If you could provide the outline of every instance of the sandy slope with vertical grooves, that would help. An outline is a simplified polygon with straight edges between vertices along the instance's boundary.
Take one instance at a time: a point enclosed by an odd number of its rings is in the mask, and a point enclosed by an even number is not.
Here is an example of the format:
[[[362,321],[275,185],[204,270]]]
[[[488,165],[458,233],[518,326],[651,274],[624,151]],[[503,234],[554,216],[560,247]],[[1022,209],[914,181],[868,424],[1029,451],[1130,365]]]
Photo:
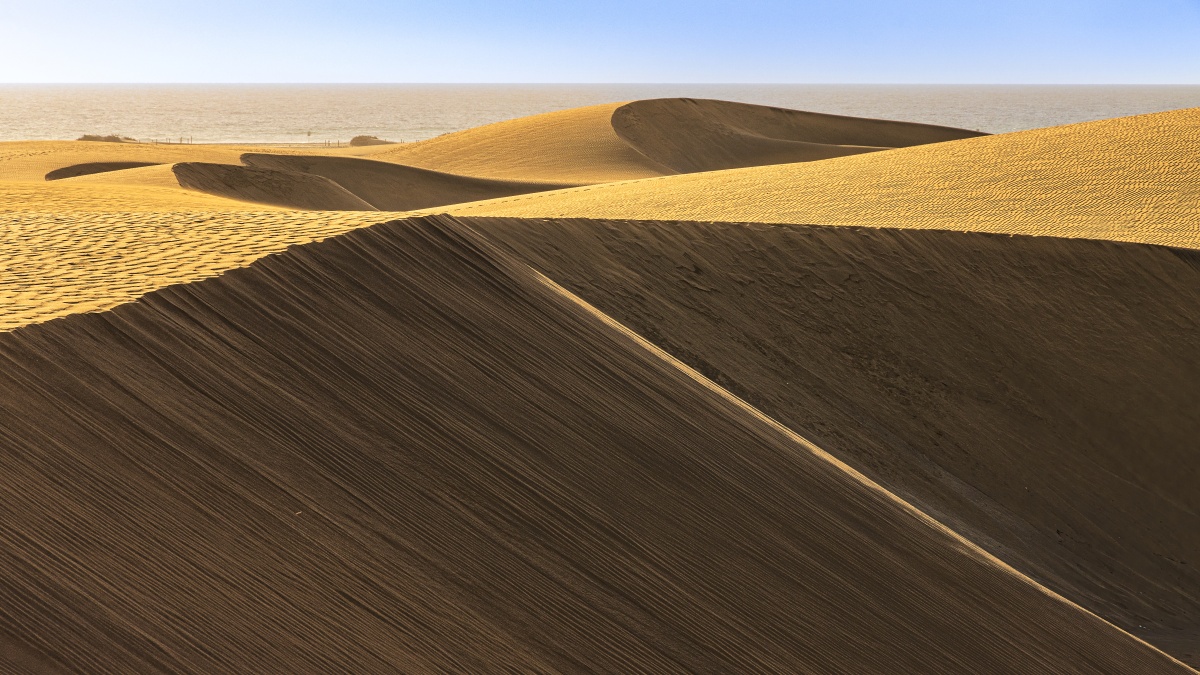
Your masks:
[[[541,282],[536,274],[454,220],[427,219],[376,226],[269,257],[218,278],[167,288],[105,313],[74,316],[0,335],[0,557],[0,641],[30,667],[132,670],[231,670],[267,672],[523,669],[554,670],[770,670],[838,672],[1187,672],[1185,667],[1016,575],[653,353]]]
[[[1111,242],[911,230],[733,224],[560,220],[482,219],[467,221],[584,299],[990,550],[1066,596],[1200,666],[1200,464],[1196,460],[1200,402],[1200,258],[1195,252]]]
[[[794,223],[958,230],[1094,238],[1200,248],[1200,109],[1188,109],[898,149],[821,161],[665,177],[504,199],[453,208],[452,212],[464,215]]]

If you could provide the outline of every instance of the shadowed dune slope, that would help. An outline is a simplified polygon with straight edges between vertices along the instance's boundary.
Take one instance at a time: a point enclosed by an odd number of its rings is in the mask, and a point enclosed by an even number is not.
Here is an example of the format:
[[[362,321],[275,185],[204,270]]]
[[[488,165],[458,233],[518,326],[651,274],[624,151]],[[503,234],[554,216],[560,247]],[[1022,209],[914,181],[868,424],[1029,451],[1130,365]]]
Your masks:
[[[123,162],[117,161],[115,162],[92,162],[73,165],[53,170],[45,174],[45,179],[49,181],[109,172],[156,165],[152,162],[135,162],[131,161]]]
[[[1200,259],[1195,252],[1112,242],[929,231],[733,224],[476,219],[468,222],[508,245],[530,264],[626,325],[1054,590],[1200,666],[1200,472],[1196,439],[1200,437]]]
[[[0,642],[27,665],[95,670],[230,670],[258,672],[484,670],[931,672],[1186,672],[1181,664],[1030,583],[765,419],[647,348],[452,220],[426,219],[377,226],[275,255],[215,279],[165,289],[103,314],[78,315],[0,336]]]
[[[962,230],[1107,239],[1200,248],[1200,109],[1189,109],[948,142],[822,161],[668,177],[513,198],[455,208],[452,212],[464,215],[742,221]]]
[[[392,163],[350,157],[310,156],[292,156],[265,154],[246,154],[241,157],[242,162],[252,167],[317,175],[333,181],[377,209],[387,211],[403,211],[571,187],[571,184],[537,183],[492,180],[455,175]]]
[[[318,175],[237,165],[189,162],[173,165],[172,170],[182,187],[226,198],[294,209],[345,211],[374,211],[378,209],[330,179]]]
[[[986,135],[980,132],[930,125],[842,116],[715,100],[675,98],[634,101],[614,110],[612,123],[617,135],[646,156],[681,173],[819,160],[892,148],[939,142]]]
[[[667,175],[675,172],[644,156],[621,139],[613,129],[612,117],[621,102],[566,110],[520,118],[448,134],[416,143],[356,148],[351,153],[364,157],[420,167],[447,173],[503,180],[583,184]]]

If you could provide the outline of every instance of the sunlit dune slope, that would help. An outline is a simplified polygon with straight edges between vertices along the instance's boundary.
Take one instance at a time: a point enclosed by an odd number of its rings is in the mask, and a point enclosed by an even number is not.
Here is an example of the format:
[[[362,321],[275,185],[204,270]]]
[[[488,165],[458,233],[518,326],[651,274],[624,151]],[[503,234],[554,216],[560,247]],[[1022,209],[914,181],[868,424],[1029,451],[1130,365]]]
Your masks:
[[[962,230],[1107,239],[1199,248],[1200,236],[1200,109],[1186,109],[832,159],[826,161],[677,176],[512,198],[452,209],[459,214],[530,217],[569,217],[780,222]]]
[[[977,136],[979,132],[918,124],[851,118],[722,101],[672,98],[600,105],[520,118],[451,134],[418,143],[369,147],[349,151],[362,156],[458,174],[510,180],[576,183],[597,183],[720,168],[821,159],[899,146]]]
[[[1200,466],[1196,456],[1200,403],[1200,253],[1151,246],[1086,240],[928,231],[738,224],[482,219],[469,222],[581,297],[990,550],[1079,603],[1200,666]]]
[[[516,119],[448,134],[422,142],[361,148],[355,151],[361,156],[450,173],[494,179],[562,183],[592,183],[669,174],[673,171],[648,159],[617,136],[611,121],[613,112],[623,104],[615,103],[566,110]]]
[[[456,222],[432,219],[376,226],[272,256],[218,278],[162,290],[109,312],[76,316],[0,335],[0,557],[0,646],[35,666],[112,671],[171,670],[280,672],[523,671],[856,672],[1187,672],[1182,665],[1031,583],[633,338]]]
[[[612,123],[617,135],[651,159],[682,173],[826,159],[892,148],[947,141],[984,135],[978,132],[939,126],[841,116],[706,99],[652,99],[627,103],[614,111]]]
[[[163,286],[200,279],[249,262],[292,245],[324,238],[387,217],[381,214],[285,211],[179,188],[171,166],[165,165],[55,181],[19,182],[0,181],[0,309],[0,331],[69,314],[108,308]],[[141,173],[122,183],[121,174]]]
[[[301,156],[288,156],[272,154],[247,154],[240,157],[243,163],[254,167],[316,175],[333,181],[376,209],[388,211],[401,211],[564,188],[571,185],[559,183],[535,183],[493,180],[456,175],[392,163],[358,158],[311,155]]]
[[[148,172],[124,182],[83,182],[91,176],[48,182],[12,182],[0,181],[0,214],[6,217],[12,214],[39,214],[50,217],[67,217],[71,214],[113,212],[140,213],[178,211],[222,212],[270,209],[264,207],[183,189],[179,186],[168,187],[166,182],[172,179],[169,166],[129,170]]]

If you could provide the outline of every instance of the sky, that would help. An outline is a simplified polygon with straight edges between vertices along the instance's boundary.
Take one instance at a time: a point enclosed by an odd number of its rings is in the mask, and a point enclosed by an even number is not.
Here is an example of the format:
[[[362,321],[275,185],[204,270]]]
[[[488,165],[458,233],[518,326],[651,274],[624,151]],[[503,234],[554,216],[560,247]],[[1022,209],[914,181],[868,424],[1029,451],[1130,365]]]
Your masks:
[[[1079,1],[1074,0],[944,1],[612,0],[581,2],[540,0],[185,0],[0,0],[0,83],[417,83],[440,82],[473,83],[991,83],[1200,84],[1200,0]]]

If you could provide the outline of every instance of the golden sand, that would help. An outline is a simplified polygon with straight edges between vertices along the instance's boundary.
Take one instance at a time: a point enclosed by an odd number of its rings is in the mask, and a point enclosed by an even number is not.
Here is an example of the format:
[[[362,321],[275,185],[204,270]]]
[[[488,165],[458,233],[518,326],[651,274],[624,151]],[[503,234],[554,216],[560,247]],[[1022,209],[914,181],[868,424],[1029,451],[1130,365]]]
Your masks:
[[[449,173],[485,178],[541,182],[565,182],[583,184],[658,176],[675,172],[646,158],[617,135],[611,121],[613,113],[623,103],[614,103],[567,110],[511,120],[449,134],[418,143],[358,148],[352,154]]]
[[[149,212],[0,212],[4,225],[0,232],[0,331],[80,312],[107,309],[167,285],[193,281],[239,267],[294,244],[305,243],[341,233],[364,224],[369,215],[364,213],[317,213],[274,211],[223,211],[181,210]]]
[[[949,142],[815,162],[665,177],[496,200],[448,210],[462,215],[740,221],[937,229],[1119,240],[1200,249],[1200,109],[1189,109]]]

